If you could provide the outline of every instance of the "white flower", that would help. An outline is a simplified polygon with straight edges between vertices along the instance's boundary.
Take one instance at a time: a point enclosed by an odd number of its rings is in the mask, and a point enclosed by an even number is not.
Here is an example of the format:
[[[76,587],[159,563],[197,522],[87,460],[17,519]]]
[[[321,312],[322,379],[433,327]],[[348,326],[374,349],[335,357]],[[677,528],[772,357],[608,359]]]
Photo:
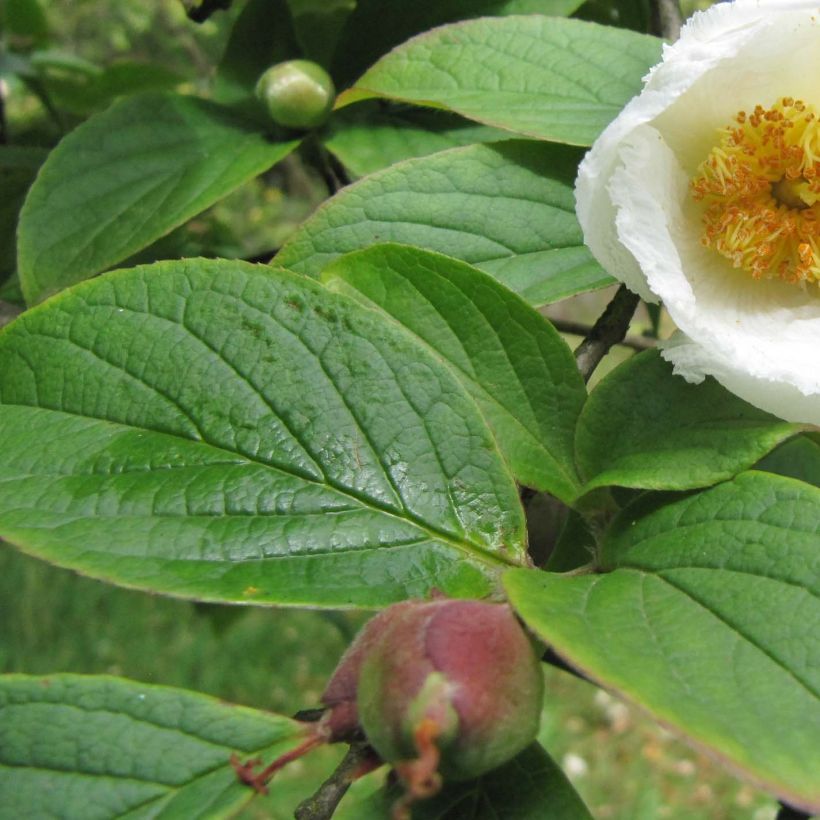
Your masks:
[[[820,3],[801,0],[738,0],[695,15],[685,27],[678,42],[665,48],[663,61],[651,71],[642,93],[632,100],[596,142],[580,167],[576,190],[577,210],[587,243],[603,267],[648,301],[662,301],[680,331],[664,345],[663,354],[688,381],[700,381],[709,374],[746,401],[788,420],[820,424]]]

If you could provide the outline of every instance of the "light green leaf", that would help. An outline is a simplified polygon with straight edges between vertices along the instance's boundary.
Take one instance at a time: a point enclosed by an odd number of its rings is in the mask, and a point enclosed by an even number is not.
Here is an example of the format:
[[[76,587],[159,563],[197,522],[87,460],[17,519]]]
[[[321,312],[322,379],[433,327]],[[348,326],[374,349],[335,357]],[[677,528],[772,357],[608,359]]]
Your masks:
[[[563,772],[540,745],[533,744],[508,763],[476,780],[468,782],[446,784],[440,793],[431,799],[415,803],[412,814],[413,820],[543,820],[592,820],[592,816]],[[339,820],[383,820],[389,816],[392,805],[401,794],[401,789],[395,786],[356,800],[343,801],[336,815]]]
[[[301,50],[296,39],[290,10],[286,0],[248,0],[234,23],[214,80],[214,95],[219,101],[234,102],[253,96],[257,80],[267,68],[277,63],[301,56]]]
[[[706,486],[731,477],[755,464],[763,455],[800,430],[802,426],[784,422],[748,404],[727,391],[711,378],[696,386],[673,374],[671,365],[663,360],[657,351],[646,351],[626,361],[604,379],[592,393],[579,419],[576,440],[578,466],[588,490],[609,485],[652,489],[681,490]]]
[[[751,472],[705,491],[663,504],[663,497],[646,497],[623,512],[604,541],[600,574],[576,576],[517,570],[504,575],[511,602],[528,625],[569,662],[609,688],[622,693],[791,804],[820,810],[820,634],[820,489],[775,475]]]
[[[526,562],[523,515],[514,483],[476,406],[447,369],[387,319],[296,274],[241,262],[192,260],[164,263],[118,272],[78,287],[23,315],[0,333],[0,439],[5,443],[0,456],[0,536],[31,554],[112,582],[186,597],[252,603],[378,607],[437,588],[454,596],[480,597],[490,592],[501,566]]]
[[[50,153],[22,208],[18,237],[18,268],[24,294],[30,304],[104,270],[140,250],[282,159],[298,142],[273,142],[256,126],[224,108],[200,99],[169,94],[145,94],[124,99],[77,127]]]
[[[361,177],[403,160],[428,155],[451,148],[506,139],[506,132],[477,124],[448,113],[434,110],[412,109],[383,111],[381,106],[366,103],[339,112],[330,121],[324,143],[355,176]]]
[[[31,147],[0,145],[0,190],[2,194],[0,201],[0,283],[16,269],[16,230],[20,209],[30,186],[48,154],[46,149]]]
[[[443,24],[466,19],[488,16],[502,16],[521,14],[569,15],[581,5],[584,0],[437,0],[433,2],[408,2],[404,0],[358,0],[355,10],[348,20],[342,32],[333,63],[333,74],[345,86],[386,52],[412,36]]]
[[[452,258],[406,246],[380,245],[344,256],[327,268],[322,279],[331,287],[384,311],[422,341],[435,356],[448,365],[477,402],[518,482],[551,493],[569,503],[581,488],[575,470],[573,445],[576,422],[587,393],[570,349],[548,321],[514,294],[477,269]]]
[[[399,163],[349,186],[319,208],[284,246],[274,262],[314,277],[339,255],[381,242],[399,242],[445,253],[481,268],[536,307],[573,294],[610,285],[614,280],[599,267],[583,243],[583,236],[575,214],[573,185],[580,154],[575,149],[526,141],[511,141],[492,146],[474,145]]]
[[[108,818],[187,820],[194,818],[229,818],[255,795],[253,791],[239,781],[229,762],[232,752],[243,760],[262,756],[267,762],[297,746],[304,738],[304,726],[285,717],[233,705],[185,690],[144,684],[106,676],[54,675],[47,677],[12,675],[0,677],[0,819],[59,817],[68,820],[104,820]]]
[[[532,15],[481,19],[447,25],[418,36],[390,52],[359,78],[351,89],[340,96],[339,105],[375,96],[447,109],[474,120],[523,135],[581,146],[591,145],[604,128],[642,88],[642,78],[661,57],[661,41],[649,36],[577,20]]]

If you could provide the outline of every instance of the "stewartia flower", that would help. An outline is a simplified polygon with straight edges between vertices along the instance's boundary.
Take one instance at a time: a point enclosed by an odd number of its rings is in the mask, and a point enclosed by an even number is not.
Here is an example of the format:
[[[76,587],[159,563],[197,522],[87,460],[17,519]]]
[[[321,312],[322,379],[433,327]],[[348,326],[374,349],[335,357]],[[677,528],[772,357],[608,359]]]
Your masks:
[[[576,190],[578,215],[589,247],[604,267],[647,301],[662,301],[680,331],[664,345],[663,354],[688,381],[699,381],[709,374],[745,400],[785,419],[820,424],[820,56],[820,4],[803,0],[738,0],[695,15],[674,45],[665,47],[663,62],[651,71],[642,94],[632,100],[596,142],[580,167]]]

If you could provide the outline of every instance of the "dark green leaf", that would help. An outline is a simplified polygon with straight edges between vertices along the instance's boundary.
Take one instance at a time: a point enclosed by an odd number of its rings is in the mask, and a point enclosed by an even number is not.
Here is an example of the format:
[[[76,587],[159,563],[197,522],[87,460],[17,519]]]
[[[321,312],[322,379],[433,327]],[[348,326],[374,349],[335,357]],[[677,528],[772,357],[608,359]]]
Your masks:
[[[460,20],[494,15],[537,14],[557,16],[570,14],[581,5],[582,0],[437,0],[433,2],[409,2],[405,0],[358,0],[355,10],[348,20],[342,32],[333,63],[334,74],[342,85],[346,85],[384,54],[410,37],[440,25]]]
[[[301,50],[296,39],[289,7],[286,0],[248,0],[234,25],[216,74],[214,92],[216,98],[221,101],[232,102],[253,96],[257,80],[268,67],[280,62],[301,56]]]
[[[579,469],[589,489],[610,485],[638,488],[680,490],[706,486],[731,477],[755,464],[762,456],[801,429],[800,425],[783,422],[737,398],[711,378],[696,386],[673,374],[671,365],[663,360],[657,351],[646,351],[626,361],[604,379],[592,393],[579,419],[576,442]]]
[[[356,5],[356,0],[289,0],[295,33],[305,56],[319,63],[329,69],[333,53],[345,22]]]
[[[16,50],[25,50],[45,45],[49,37],[48,24],[45,14],[38,0],[5,0],[0,8],[0,29],[5,29],[4,33],[12,47]]]
[[[610,284],[614,280],[597,265],[586,247],[575,215],[573,185],[579,154],[575,149],[527,141],[513,141],[491,146],[469,146],[399,163],[349,186],[323,205],[290,239],[276,258],[278,264],[316,277],[327,264],[344,253],[386,241],[413,245],[453,256],[481,268],[535,306]]]
[[[445,362],[477,402],[518,482],[550,493],[569,503],[580,491],[575,469],[573,445],[576,421],[587,394],[573,356],[563,339],[541,315],[485,273],[452,258],[406,246],[382,245],[344,256],[327,268],[322,276],[328,285],[384,311],[423,342],[441,361]]]
[[[193,692],[103,676],[55,675],[43,678],[20,675],[0,676],[0,818],[60,817],[69,820],[104,820],[108,818],[187,820],[194,818],[229,818],[255,794],[239,781],[229,762],[232,752],[244,759],[262,757],[268,761],[298,745],[304,738],[304,727],[288,718],[225,703]]]
[[[359,177],[375,172],[402,160],[429,155],[450,148],[507,139],[506,132],[473,123],[460,117],[439,111],[418,109],[383,110],[383,105],[366,103],[340,112],[330,120],[327,134],[323,140],[327,148],[334,153],[352,174]]]
[[[806,434],[794,438],[784,443],[764,458],[756,465],[757,469],[795,478],[810,484],[816,487],[820,487],[820,434]]]
[[[271,141],[255,126],[211,102],[170,94],[147,94],[124,99],[71,132],[48,157],[22,209],[18,238],[18,267],[23,291],[29,304],[38,302],[63,288],[101,272],[140,250],[286,156],[298,143]]]
[[[26,195],[40,167],[49,152],[44,149],[29,147],[0,145],[0,208],[0,283],[16,270],[16,231],[19,213]]]
[[[450,110],[476,121],[532,137],[578,145],[591,145],[604,128],[642,88],[642,79],[661,56],[661,40],[648,36],[582,21],[532,15],[503,18],[485,18],[444,26],[416,37],[386,55],[355,82],[354,87],[339,97],[340,104],[376,96]]]
[[[0,454],[0,535],[29,553],[105,580],[186,597],[252,603],[379,607],[407,597],[423,597],[434,587],[454,596],[480,597],[491,591],[501,566],[526,562],[524,524],[515,485],[477,408],[448,370],[389,320],[296,274],[241,262],[190,260],[121,271],[84,284],[27,313],[0,333],[0,438],[5,444]]]
[[[440,793],[431,799],[417,803],[413,808],[412,820],[526,820],[592,820],[592,816],[562,771],[540,745],[533,744],[510,762],[474,781],[446,784]],[[391,807],[401,794],[399,787],[392,787],[346,805],[343,801],[337,820],[382,820],[390,816]]]
[[[663,497],[647,496],[623,512],[604,542],[601,558],[603,573],[575,576],[514,570],[504,576],[511,601],[527,624],[569,662],[609,688],[619,691],[791,804],[820,810],[820,632],[820,490],[805,483],[753,471],[717,487],[663,504]]]

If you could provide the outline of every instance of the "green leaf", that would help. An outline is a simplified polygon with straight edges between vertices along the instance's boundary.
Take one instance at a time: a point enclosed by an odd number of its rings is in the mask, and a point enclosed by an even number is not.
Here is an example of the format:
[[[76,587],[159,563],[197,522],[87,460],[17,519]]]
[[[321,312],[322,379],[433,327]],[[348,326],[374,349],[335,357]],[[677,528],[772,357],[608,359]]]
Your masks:
[[[116,818],[161,818],[165,820],[230,817],[254,796],[254,792],[239,781],[229,762],[232,752],[244,759],[261,757],[268,761],[296,747],[304,738],[304,726],[285,717],[233,705],[184,690],[139,683],[106,676],[55,675],[47,677],[12,675],[0,677],[0,818],[55,817],[73,820]]]
[[[305,56],[319,63],[329,70],[331,60],[343,26],[356,4],[356,0],[289,0],[295,33]]]
[[[575,790],[560,768],[539,744],[533,744],[508,763],[476,780],[468,782],[446,784],[437,796],[413,805],[412,820],[541,820],[592,820],[592,816]],[[383,820],[389,816],[393,804],[401,795],[401,788],[394,786],[355,801],[343,801],[336,815],[339,820]]]
[[[301,50],[296,39],[290,10],[286,0],[248,0],[235,22],[216,73],[213,92],[218,101],[233,102],[253,96],[257,80],[268,67],[286,60],[301,56]]]
[[[806,434],[794,438],[786,442],[765,457],[756,465],[757,469],[795,478],[810,484],[816,487],[820,487],[820,434]]]
[[[661,40],[648,36],[582,21],[532,15],[503,18],[485,18],[444,26],[414,38],[382,58],[339,98],[338,105],[376,96],[446,109],[483,123],[532,137],[583,146],[591,145],[604,128],[642,88],[642,79],[661,56]]]
[[[717,487],[663,504],[663,498],[648,497],[623,512],[606,538],[601,558],[603,574],[575,576],[516,570],[504,575],[512,604],[527,624],[562,656],[594,679],[630,698],[789,803],[820,810],[820,643],[820,562],[820,490],[792,479],[751,471]]]
[[[410,37],[443,24],[465,19],[496,15],[500,16],[535,13],[554,16],[569,15],[581,5],[582,0],[441,0],[413,3],[406,0],[358,0],[355,11],[350,15],[340,37],[333,63],[333,72],[342,86],[346,85],[384,54]]]
[[[579,154],[575,149],[526,141],[513,141],[491,146],[469,146],[399,163],[345,188],[325,204],[290,238],[276,258],[276,263],[316,278],[325,266],[344,253],[387,241],[413,245],[453,256],[481,268],[536,307],[573,294],[610,285],[614,280],[600,268],[584,245],[582,232],[575,216],[573,186]]]
[[[14,50],[23,50],[35,47],[41,47],[47,43],[49,36],[48,23],[44,12],[38,0],[5,0],[0,10],[0,29],[5,29],[5,36],[10,42]]]
[[[784,422],[748,404],[727,391],[711,378],[696,386],[673,374],[671,365],[663,360],[657,351],[646,351],[624,362],[603,380],[591,394],[578,422],[576,445],[579,470],[587,482],[586,490],[609,485],[652,489],[681,490],[706,486],[731,477],[753,465],[768,452],[801,429],[800,425]]]
[[[526,562],[524,524],[516,487],[476,406],[447,369],[387,319],[297,274],[236,261],[189,260],[119,271],[75,288],[25,314],[0,333],[0,483],[0,536],[31,554],[104,580],[184,597],[251,603],[378,607],[409,597],[423,597],[434,587],[454,596],[480,597],[491,592],[502,566]]]
[[[576,422],[587,394],[570,349],[548,321],[514,294],[477,269],[452,258],[406,246],[380,245],[344,256],[327,268],[322,279],[331,287],[384,311],[421,340],[436,357],[447,364],[478,404],[518,482],[552,494],[569,503],[581,488],[575,470],[573,445]]]
[[[38,171],[48,154],[46,149],[31,147],[0,145],[0,189],[2,193],[0,200],[0,282],[16,270],[16,231],[19,213],[26,195]]]
[[[23,292],[30,304],[106,269],[143,248],[282,159],[298,142],[273,142],[254,125],[212,102],[170,94],[147,94],[126,98],[72,131],[48,157],[22,209],[18,236],[18,265]]]
[[[505,139],[509,136],[502,131],[473,123],[460,117],[439,111],[419,109],[384,110],[382,105],[365,103],[340,112],[331,119],[323,142],[339,159],[352,174],[359,177],[375,172],[402,160],[429,155],[450,148]]]

